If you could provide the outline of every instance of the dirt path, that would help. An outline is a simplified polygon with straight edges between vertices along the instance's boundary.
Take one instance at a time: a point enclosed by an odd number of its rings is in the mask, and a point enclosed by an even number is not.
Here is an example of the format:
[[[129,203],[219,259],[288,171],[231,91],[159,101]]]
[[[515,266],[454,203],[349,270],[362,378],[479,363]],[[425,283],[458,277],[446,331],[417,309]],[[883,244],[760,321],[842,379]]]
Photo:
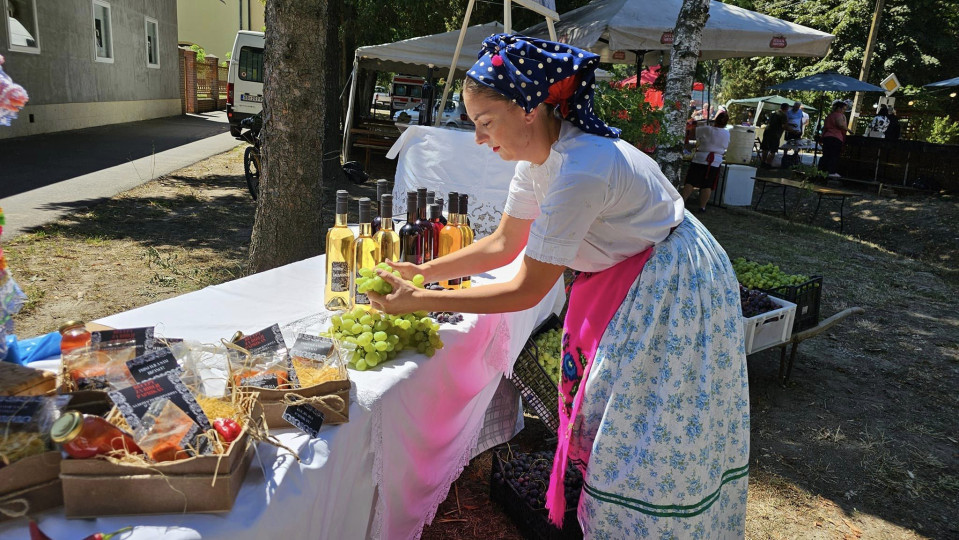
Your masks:
[[[776,380],[779,356],[773,349],[749,357],[752,417],[752,450],[747,532],[749,538],[959,538],[959,393],[959,319],[956,308],[959,217],[954,199],[892,199],[864,196],[854,201],[844,237],[833,232],[831,209],[815,223],[830,230],[785,221],[768,212],[709,209],[702,219],[731,255],[778,263],[787,272],[824,275],[824,315],[852,306],[862,306],[867,312],[802,345],[791,382],[783,389]],[[91,320],[241,276],[245,266],[254,211],[242,178],[241,153],[233,150],[76,213],[67,219],[4,245],[12,269],[31,299],[16,321],[18,334],[25,337],[51,331],[69,317]],[[518,531],[488,497],[489,456],[487,452],[469,464],[423,538],[519,538]],[[548,435],[533,418],[515,443],[522,449],[542,448]],[[356,186],[342,182],[328,188],[349,190],[353,196],[371,196],[373,185]],[[375,177],[392,177],[391,162],[375,159]]]

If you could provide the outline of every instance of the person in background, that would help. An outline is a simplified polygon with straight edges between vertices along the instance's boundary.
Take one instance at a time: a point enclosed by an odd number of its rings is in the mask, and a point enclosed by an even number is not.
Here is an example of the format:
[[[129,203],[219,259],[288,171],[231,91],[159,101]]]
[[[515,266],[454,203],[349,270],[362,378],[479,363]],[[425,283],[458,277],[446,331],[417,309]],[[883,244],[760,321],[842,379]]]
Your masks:
[[[726,111],[722,111],[717,114],[712,126],[707,125],[696,127],[696,149],[687,173],[682,191],[683,200],[687,200],[695,189],[699,189],[699,201],[698,208],[700,213],[705,212],[707,203],[712,192],[716,187],[724,154],[730,142],[730,133],[726,128],[728,121],[728,115]]]
[[[557,447],[545,499],[551,523],[561,524],[566,510],[564,483],[567,466],[580,468],[585,482],[576,514],[586,538],[682,538],[739,539],[744,538],[749,464],[749,395],[739,288],[729,257],[705,227],[685,209],[680,195],[651,158],[624,140],[594,114],[594,72],[600,56],[565,44],[506,33],[487,38],[463,85],[462,98],[476,128],[474,141],[516,165],[499,228],[492,234],[460,250],[421,265],[390,263],[404,279],[380,269],[377,274],[394,287],[389,295],[369,294],[373,306],[386,313],[408,313],[421,310],[490,313],[531,309],[544,298],[568,268],[579,272],[571,285],[562,341],[562,376],[556,404],[560,418]],[[518,259],[517,272],[509,281],[450,291],[420,290],[406,280],[419,273],[429,282],[486,272]]]
[[[780,109],[769,115],[760,147],[761,151],[761,168],[771,168],[774,158],[778,152],[781,139],[787,123],[786,111],[789,107],[787,103],[782,103]]]
[[[875,138],[884,138],[888,129],[890,122],[888,115],[888,107],[884,104],[880,106],[876,116],[871,121],[867,130],[867,136]]]
[[[786,117],[785,140],[788,141],[801,139],[802,135],[804,120],[804,114],[801,109],[802,105],[800,102],[796,101],[793,106],[785,111]]]
[[[808,125],[810,121],[810,115],[804,111],[804,106],[800,103],[800,111],[802,112],[803,118],[800,131],[801,138],[804,137],[805,132]]]
[[[888,116],[889,124],[886,130],[885,137],[888,140],[899,140],[901,135],[901,128],[899,120],[893,108],[888,108]]]
[[[826,171],[830,177],[839,177],[837,170],[842,147],[846,136],[849,132],[845,115],[846,101],[835,101],[832,110],[825,120],[822,137],[823,152],[818,164],[818,169]]]

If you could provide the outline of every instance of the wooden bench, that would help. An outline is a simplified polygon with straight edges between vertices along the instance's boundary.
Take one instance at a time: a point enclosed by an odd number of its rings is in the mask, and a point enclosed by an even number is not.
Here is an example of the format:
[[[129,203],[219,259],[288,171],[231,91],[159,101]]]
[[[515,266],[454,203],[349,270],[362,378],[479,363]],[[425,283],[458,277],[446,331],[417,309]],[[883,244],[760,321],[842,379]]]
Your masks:
[[[360,148],[365,150],[364,170],[368,172],[370,168],[371,154],[374,151],[380,151],[384,153],[388,152],[398,138],[398,132],[393,126],[393,131],[396,131],[397,136],[385,133],[385,130],[355,128],[350,130],[351,136],[355,136],[352,143],[352,148]]]
[[[817,204],[810,223],[814,221],[818,213],[822,200],[840,200],[840,233],[842,233],[844,224],[843,220],[844,202],[847,197],[857,196],[857,193],[850,191],[836,188],[832,188],[810,183],[778,178],[760,177],[753,177],[753,179],[761,184],[761,193],[754,206],[757,211],[768,184],[769,186],[783,189],[783,214],[788,218],[786,199],[786,193],[788,188],[809,191],[818,195]]]

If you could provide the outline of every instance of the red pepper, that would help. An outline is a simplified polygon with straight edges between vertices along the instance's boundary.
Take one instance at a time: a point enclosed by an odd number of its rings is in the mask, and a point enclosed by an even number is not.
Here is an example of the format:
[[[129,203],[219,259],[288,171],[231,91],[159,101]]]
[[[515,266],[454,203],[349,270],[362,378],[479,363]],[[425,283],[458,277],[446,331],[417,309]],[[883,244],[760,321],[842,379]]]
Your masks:
[[[226,443],[233,442],[240,434],[242,430],[239,424],[231,418],[219,418],[214,421],[214,428]]]
[[[30,520],[29,525],[30,540],[52,540],[51,538],[42,532],[39,528],[37,524],[34,520]]]
[[[124,532],[132,530],[132,527],[126,527],[109,534],[97,533],[87,536],[81,540],[109,540],[115,536],[120,534]]]

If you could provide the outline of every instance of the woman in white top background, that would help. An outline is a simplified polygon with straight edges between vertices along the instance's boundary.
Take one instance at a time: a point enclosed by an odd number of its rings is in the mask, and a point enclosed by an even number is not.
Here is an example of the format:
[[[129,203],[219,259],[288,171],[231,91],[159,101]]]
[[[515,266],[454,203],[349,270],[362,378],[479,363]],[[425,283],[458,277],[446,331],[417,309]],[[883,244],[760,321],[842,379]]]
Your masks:
[[[369,294],[374,307],[392,314],[419,310],[482,313],[528,309],[541,300],[568,268],[578,272],[572,284],[563,334],[562,380],[560,384],[558,441],[546,503],[552,522],[561,523],[565,511],[564,480],[567,464],[583,471],[584,483],[577,514],[586,537],[673,538],[740,538],[744,536],[749,450],[748,387],[738,284],[727,255],[701,223],[684,210],[682,199],[651,158],[620,137],[593,113],[594,72],[600,57],[568,45],[515,35],[497,34],[485,40],[477,62],[468,72],[462,92],[468,114],[476,126],[476,143],[487,145],[504,160],[517,162],[499,229],[464,249],[421,265],[393,263],[406,280],[419,272],[429,282],[489,271],[523,256],[517,275],[507,282],[449,291],[420,290],[386,272],[377,272],[395,288],[389,295]]]
[[[730,142],[730,133],[726,128],[728,121],[728,114],[724,109],[716,115],[712,126],[707,125],[696,127],[696,149],[686,176],[682,192],[683,201],[688,200],[694,189],[699,189],[699,212],[705,211],[708,200],[717,183],[724,154]]]

